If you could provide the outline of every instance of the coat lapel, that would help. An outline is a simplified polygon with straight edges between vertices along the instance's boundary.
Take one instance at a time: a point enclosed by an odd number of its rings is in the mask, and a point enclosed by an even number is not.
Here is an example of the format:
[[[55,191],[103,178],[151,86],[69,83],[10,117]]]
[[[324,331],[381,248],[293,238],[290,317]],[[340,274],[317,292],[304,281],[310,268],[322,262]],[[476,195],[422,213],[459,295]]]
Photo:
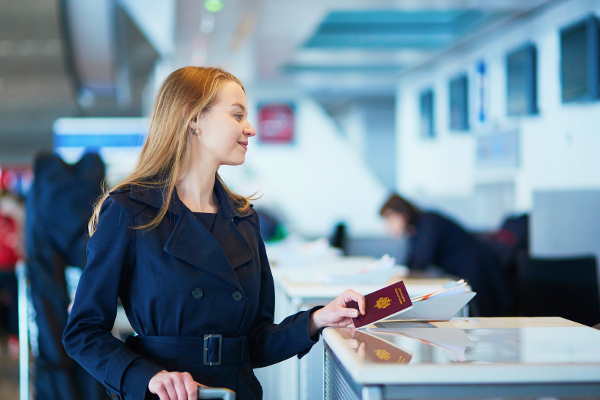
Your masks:
[[[252,213],[241,214],[233,207],[225,190],[217,179],[215,185],[215,191],[218,201],[218,211],[214,225],[212,234],[208,231],[190,210],[180,201],[176,191],[172,195],[168,211],[177,218],[176,224],[164,248],[166,252],[197,267],[205,270],[239,287],[240,283],[234,269],[253,259],[254,251],[248,242],[236,226],[236,220],[248,217]],[[163,203],[163,190],[159,187],[144,187],[131,185],[131,198],[142,202],[159,209]]]
[[[180,216],[164,248],[166,252],[176,257],[223,279],[239,287],[240,283],[234,270],[231,266],[226,255],[216,239],[197,219],[190,210],[186,210]]]

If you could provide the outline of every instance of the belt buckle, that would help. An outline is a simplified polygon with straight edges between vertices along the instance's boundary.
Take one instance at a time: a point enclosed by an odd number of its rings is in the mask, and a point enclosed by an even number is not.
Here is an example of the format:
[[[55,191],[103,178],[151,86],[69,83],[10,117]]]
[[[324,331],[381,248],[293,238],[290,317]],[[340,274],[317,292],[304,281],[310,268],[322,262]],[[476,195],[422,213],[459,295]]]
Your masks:
[[[217,365],[221,365],[222,345],[222,334],[204,334],[203,351],[203,364],[210,366]],[[208,362],[208,342],[209,338],[219,338],[218,351],[218,361],[214,362]]]

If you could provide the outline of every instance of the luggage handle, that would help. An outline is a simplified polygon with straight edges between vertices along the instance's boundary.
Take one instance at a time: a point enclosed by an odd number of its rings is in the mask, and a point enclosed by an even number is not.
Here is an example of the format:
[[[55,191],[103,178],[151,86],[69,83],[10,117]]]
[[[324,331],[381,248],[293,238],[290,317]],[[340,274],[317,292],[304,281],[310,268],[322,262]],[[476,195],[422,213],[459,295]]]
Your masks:
[[[235,400],[235,392],[225,388],[212,388],[198,387],[198,399],[216,399],[231,400]]]

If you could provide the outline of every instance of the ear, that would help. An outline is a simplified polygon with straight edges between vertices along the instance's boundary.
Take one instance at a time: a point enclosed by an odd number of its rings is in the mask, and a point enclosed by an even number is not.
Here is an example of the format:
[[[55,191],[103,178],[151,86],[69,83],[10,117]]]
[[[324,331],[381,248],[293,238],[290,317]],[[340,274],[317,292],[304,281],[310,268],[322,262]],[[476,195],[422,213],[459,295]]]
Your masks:
[[[188,123],[188,127],[193,131],[195,131],[197,128],[197,117],[193,117]],[[188,118],[188,110],[189,106],[187,103],[183,108],[181,112],[181,115],[184,120]]]
[[[195,131],[198,127],[197,117],[194,117],[189,121],[188,126],[191,130]]]

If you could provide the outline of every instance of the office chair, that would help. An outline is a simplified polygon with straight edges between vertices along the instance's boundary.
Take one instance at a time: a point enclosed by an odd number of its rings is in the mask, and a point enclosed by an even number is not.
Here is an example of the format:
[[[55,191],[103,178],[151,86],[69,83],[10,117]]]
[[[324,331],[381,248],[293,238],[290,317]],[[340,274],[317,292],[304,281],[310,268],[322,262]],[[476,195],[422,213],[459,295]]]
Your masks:
[[[523,316],[559,316],[588,326],[592,326],[600,322],[600,300],[596,262],[596,258],[592,256],[584,256],[572,258],[557,258],[553,259],[537,258],[530,258],[526,253],[520,253],[517,258],[517,275],[519,314]]]

